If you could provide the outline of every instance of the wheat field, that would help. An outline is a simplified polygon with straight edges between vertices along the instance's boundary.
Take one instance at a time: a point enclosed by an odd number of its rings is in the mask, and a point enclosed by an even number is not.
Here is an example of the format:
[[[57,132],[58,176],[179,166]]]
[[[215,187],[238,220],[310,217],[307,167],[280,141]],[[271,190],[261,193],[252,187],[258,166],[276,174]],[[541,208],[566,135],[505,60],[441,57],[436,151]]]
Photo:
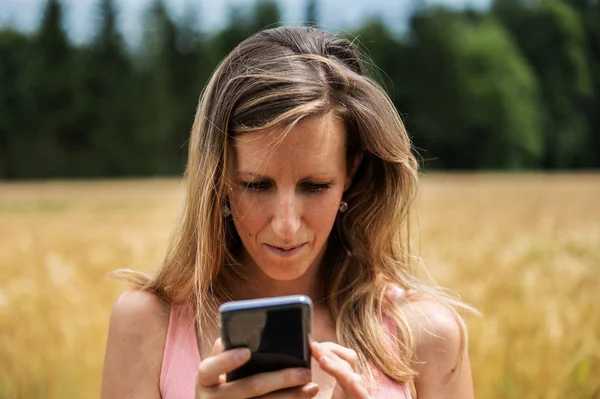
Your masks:
[[[454,290],[482,312],[482,317],[469,317],[469,347],[477,398],[600,398],[600,174],[560,175],[433,174],[423,176],[418,203],[418,227],[413,229],[420,256],[437,282]],[[160,262],[183,199],[181,180],[123,180],[94,182],[0,183],[0,398],[98,398],[104,348],[111,305],[125,286],[106,277],[110,271],[124,266],[150,271]]]

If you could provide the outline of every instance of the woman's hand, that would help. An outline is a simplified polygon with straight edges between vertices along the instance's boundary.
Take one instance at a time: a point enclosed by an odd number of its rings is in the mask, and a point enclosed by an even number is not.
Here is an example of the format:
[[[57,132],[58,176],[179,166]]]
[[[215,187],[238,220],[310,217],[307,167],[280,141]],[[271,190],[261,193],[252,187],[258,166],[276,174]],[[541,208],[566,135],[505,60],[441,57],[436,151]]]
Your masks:
[[[246,349],[236,349],[224,351],[219,338],[214,344],[211,356],[202,360],[199,366],[196,382],[195,399],[210,399],[225,398],[230,399],[265,398],[273,399],[312,398],[318,393],[318,386],[310,382],[312,377],[310,370],[301,368],[293,368],[272,372],[258,374],[231,382],[226,382],[225,374],[238,368],[250,359],[250,351]]]
[[[333,393],[332,399],[370,399],[370,396],[366,390],[361,376],[357,371],[358,356],[354,350],[342,346],[331,342],[325,342],[319,343],[312,341],[311,346],[313,355],[319,363],[322,370],[326,372],[335,378],[337,383]]]

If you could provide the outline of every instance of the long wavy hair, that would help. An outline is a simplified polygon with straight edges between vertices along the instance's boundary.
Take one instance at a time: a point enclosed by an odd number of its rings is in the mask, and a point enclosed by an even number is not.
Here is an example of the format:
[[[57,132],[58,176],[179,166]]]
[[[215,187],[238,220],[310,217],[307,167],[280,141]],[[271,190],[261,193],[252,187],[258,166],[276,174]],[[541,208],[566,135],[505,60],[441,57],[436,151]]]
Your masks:
[[[154,293],[169,303],[187,301],[193,304],[198,320],[216,319],[216,309],[221,301],[231,299],[229,286],[232,279],[243,278],[243,269],[235,257],[240,244],[231,220],[222,216],[222,207],[226,200],[226,164],[232,150],[232,137],[250,132],[280,127],[284,133],[301,121],[333,112],[346,123],[348,160],[361,151],[363,159],[351,185],[343,196],[349,206],[346,212],[339,215],[327,245],[327,266],[324,272],[326,304],[335,322],[339,343],[358,351],[360,369],[367,372],[372,364],[396,382],[406,382],[415,377],[415,343],[402,306],[387,299],[384,292],[390,282],[406,290],[414,290],[442,303],[454,312],[463,332],[463,348],[466,341],[466,328],[457,310],[468,307],[439,287],[421,282],[414,274],[415,258],[410,254],[409,235],[409,215],[416,192],[419,165],[412,152],[411,143],[399,114],[383,89],[367,75],[366,68],[370,63],[350,40],[317,29],[304,27],[280,27],[259,32],[242,42],[219,64],[201,95],[190,138],[187,168],[185,173],[187,193],[183,210],[162,266],[154,276],[123,269],[117,273],[139,288]],[[385,325],[384,318],[397,326],[397,334],[390,334]]]

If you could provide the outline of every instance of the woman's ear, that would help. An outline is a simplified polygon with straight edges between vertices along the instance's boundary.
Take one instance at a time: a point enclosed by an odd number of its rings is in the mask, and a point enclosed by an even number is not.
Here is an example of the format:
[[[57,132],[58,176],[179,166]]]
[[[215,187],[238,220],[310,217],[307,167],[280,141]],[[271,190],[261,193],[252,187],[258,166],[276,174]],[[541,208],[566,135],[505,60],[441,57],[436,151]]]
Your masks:
[[[363,152],[361,151],[355,155],[353,160],[345,182],[344,191],[345,191],[349,188],[356,173],[362,161],[363,157]]]

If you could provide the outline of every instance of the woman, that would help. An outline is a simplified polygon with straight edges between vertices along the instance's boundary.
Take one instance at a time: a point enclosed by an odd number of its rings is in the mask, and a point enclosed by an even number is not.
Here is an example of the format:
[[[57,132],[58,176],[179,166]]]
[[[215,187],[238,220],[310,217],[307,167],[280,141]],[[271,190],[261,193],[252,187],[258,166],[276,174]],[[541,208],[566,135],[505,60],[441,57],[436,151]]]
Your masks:
[[[313,28],[282,27],[257,33],[239,45],[219,65],[201,97],[190,140],[185,208],[161,270],[153,277],[129,271],[120,272],[138,288],[119,297],[111,315],[102,386],[102,398],[359,398],[468,398],[473,396],[465,326],[456,309],[469,307],[418,280],[412,272],[408,246],[408,216],[415,193],[418,171],[407,134],[399,116],[387,95],[365,75],[364,63],[352,42]],[[305,293],[313,299],[313,370],[290,369],[258,375],[227,383],[222,375],[249,360],[248,349],[222,351],[218,327],[218,307],[223,301]]]

